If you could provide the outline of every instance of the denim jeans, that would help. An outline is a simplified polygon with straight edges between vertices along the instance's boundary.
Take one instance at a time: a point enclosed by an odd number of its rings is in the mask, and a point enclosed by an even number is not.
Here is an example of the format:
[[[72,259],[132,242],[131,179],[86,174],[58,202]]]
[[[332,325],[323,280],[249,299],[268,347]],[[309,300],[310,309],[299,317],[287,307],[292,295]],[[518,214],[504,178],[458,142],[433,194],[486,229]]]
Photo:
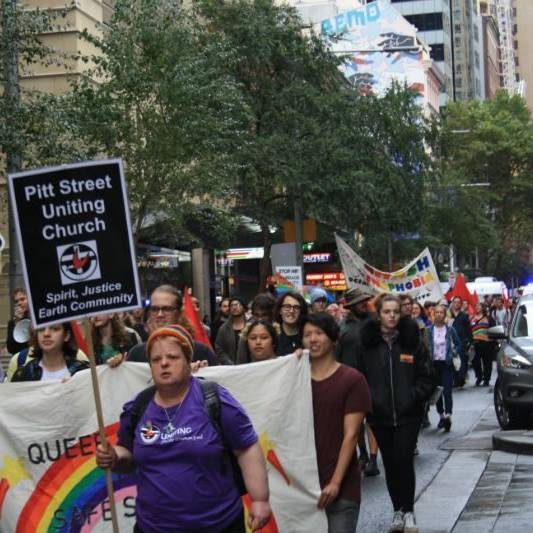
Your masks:
[[[439,414],[452,414],[453,402],[452,394],[454,377],[454,370],[452,365],[448,365],[445,361],[434,361],[433,364],[438,376],[440,385],[443,387],[443,391],[436,404],[436,409]]]
[[[359,514],[359,503],[342,499],[337,499],[326,508],[326,512],[328,524],[328,533],[355,533]]]

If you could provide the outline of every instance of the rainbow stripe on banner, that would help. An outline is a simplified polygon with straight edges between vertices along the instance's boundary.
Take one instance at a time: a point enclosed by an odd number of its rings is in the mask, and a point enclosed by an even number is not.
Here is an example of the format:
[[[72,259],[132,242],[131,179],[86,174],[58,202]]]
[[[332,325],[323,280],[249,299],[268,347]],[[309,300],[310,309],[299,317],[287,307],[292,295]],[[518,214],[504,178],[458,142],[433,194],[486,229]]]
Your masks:
[[[16,533],[42,533],[46,532],[79,533],[88,533],[103,520],[108,520],[110,515],[107,495],[105,471],[96,466],[95,455],[95,438],[91,446],[87,446],[82,455],[79,444],[70,448],[55,461],[41,477],[35,489],[23,508],[16,527]],[[133,498],[137,495],[134,475],[113,475],[113,482],[115,493],[115,501],[122,501],[129,496]],[[105,431],[110,443],[115,444],[117,439],[118,422],[106,427]],[[131,514],[135,511],[132,505]]]

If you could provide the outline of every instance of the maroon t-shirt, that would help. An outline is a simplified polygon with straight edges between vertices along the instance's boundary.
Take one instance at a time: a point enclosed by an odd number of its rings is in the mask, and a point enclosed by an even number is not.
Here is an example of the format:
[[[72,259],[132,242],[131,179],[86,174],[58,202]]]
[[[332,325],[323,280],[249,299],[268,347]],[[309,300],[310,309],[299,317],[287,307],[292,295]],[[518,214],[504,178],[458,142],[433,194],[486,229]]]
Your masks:
[[[320,485],[323,489],[332,478],[336,467],[344,435],[344,414],[359,412],[366,413],[371,411],[371,398],[365,377],[358,371],[341,363],[339,368],[329,377],[321,381],[312,380],[312,386],[315,439]],[[356,452],[355,451],[352,460],[347,470],[340,488],[338,498],[359,502],[361,498],[360,492],[361,478]]]

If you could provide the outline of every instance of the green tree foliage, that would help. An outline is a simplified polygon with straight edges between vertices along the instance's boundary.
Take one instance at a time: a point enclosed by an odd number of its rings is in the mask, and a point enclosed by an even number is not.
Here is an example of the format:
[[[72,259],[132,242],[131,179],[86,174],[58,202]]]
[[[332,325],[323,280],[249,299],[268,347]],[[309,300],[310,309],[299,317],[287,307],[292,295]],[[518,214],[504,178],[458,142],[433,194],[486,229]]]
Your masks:
[[[478,248],[481,271],[505,277],[515,274],[524,267],[532,244],[533,220],[533,125],[524,100],[501,91],[494,100],[459,102],[448,105],[444,115],[440,140],[442,165],[441,169],[440,202],[434,202],[432,206],[434,217],[432,226],[441,239],[455,243],[459,251],[464,256]]]
[[[423,214],[424,188],[433,183],[433,163],[429,156],[425,140],[429,133],[429,125],[423,114],[416,94],[398,85],[393,85],[383,97],[366,96],[358,98],[355,103],[353,124],[359,134],[352,150],[357,153],[356,163],[363,174],[359,181],[358,201],[347,215],[352,219],[361,221],[356,229],[365,237],[362,252],[377,264],[385,266],[387,242],[391,237],[419,231]]]
[[[185,229],[212,245],[231,234],[242,215],[262,226],[267,261],[271,226],[292,217],[294,205],[300,206],[304,215],[350,234],[357,230],[368,243],[385,242],[392,232],[414,231],[419,225],[422,201],[422,182],[431,172],[424,142],[427,128],[414,94],[396,85],[383,98],[359,96],[338,70],[343,58],[332,54],[320,37],[307,30],[294,9],[265,0],[239,0],[223,3],[212,0],[199,0],[188,11],[176,0],[118,0],[111,23],[104,28],[102,39],[86,33],[84,37],[99,49],[96,56],[83,58],[90,69],[69,95],[41,97],[24,117],[26,136],[26,158],[32,165],[60,163],[77,159],[116,156],[124,158],[137,233],[149,217],[176,231]],[[369,258],[379,254],[374,245]]]
[[[0,96],[0,148],[6,157],[8,166],[12,171],[20,168],[26,155],[27,150],[35,152],[35,147],[41,141],[33,135],[32,127],[35,126],[38,114],[37,110],[42,104],[40,100],[43,95],[35,91],[21,89],[20,78],[29,73],[31,68],[36,65],[63,64],[64,56],[43,43],[38,37],[44,33],[56,30],[64,25],[64,18],[68,11],[68,6],[52,11],[37,9],[28,9],[19,2],[12,0],[1,0],[0,5],[0,87],[2,88]]]
[[[184,215],[188,202],[219,202],[229,194],[229,176],[236,171],[231,155],[242,142],[247,115],[247,109],[236,82],[221,69],[236,61],[236,56],[223,40],[206,31],[205,27],[176,1],[142,0],[121,0],[115,3],[114,14],[102,40],[86,34],[86,38],[99,48],[101,55],[90,59],[96,65],[75,89],[74,102],[79,111],[78,120],[84,138],[103,153],[124,158],[129,184],[129,197],[136,214],[136,231],[140,229],[148,214],[171,213],[174,219]]]
[[[338,69],[343,58],[330,53],[320,36],[304,31],[302,22],[294,9],[274,4],[271,0],[239,0],[223,3],[212,0],[201,0],[198,8],[214,32],[223,33],[240,58],[229,71],[239,82],[252,112],[247,138],[239,153],[241,164],[235,191],[237,210],[258,222],[262,226],[267,260],[269,247],[269,225],[291,216],[294,203],[300,203],[305,215],[329,224],[332,229],[353,230],[358,229],[364,233],[405,229],[415,224],[418,216],[422,177],[425,171],[424,122],[413,95],[401,87],[393,87],[385,99],[358,97]],[[397,209],[400,201],[406,209]]]

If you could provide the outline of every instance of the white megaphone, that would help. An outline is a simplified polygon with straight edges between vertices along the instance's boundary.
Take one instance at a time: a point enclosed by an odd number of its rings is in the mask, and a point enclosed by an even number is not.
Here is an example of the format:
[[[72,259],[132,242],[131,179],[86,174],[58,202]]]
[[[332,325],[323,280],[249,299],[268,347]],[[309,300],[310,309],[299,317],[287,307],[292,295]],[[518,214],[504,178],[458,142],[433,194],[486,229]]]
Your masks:
[[[16,324],[13,330],[13,336],[14,340],[18,343],[25,343],[29,341],[30,335],[30,329],[31,321],[28,319],[22,319]]]

